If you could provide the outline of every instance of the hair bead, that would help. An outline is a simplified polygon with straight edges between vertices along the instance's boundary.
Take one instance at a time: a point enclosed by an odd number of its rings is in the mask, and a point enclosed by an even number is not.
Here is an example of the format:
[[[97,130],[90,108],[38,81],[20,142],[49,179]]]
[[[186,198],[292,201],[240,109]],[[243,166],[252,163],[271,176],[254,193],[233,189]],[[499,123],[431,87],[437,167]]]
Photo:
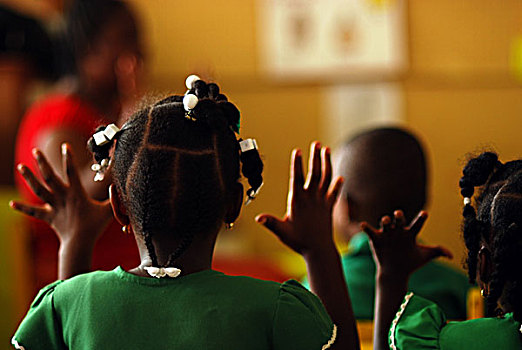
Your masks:
[[[195,88],[194,87],[194,83],[199,80],[201,80],[200,77],[194,74],[192,74],[186,78],[185,84],[188,90]]]

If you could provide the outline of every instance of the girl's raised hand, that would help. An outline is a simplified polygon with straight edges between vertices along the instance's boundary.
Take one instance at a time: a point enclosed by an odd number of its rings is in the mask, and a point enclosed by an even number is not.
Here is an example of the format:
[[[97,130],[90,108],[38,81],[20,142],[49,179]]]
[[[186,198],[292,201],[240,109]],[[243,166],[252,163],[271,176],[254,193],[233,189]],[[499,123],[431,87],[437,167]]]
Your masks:
[[[42,152],[37,149],[33,150],[33,155],[37,162],[43,182],[25,165],[20,164],[17,168],[30,188],[45,203],[41,205],[33,205],[18,201],[11,201],[10,206],[14,209],[32,217],[45,221],[54,229],[60,241],[60,254],[72,257],[75,263],[80,259],[80,264],[76,267],[71,265],[59,267],[59,278],[67,278],[77,270],[83,271],[90,268],[90,257],[96,241],[112,218],[112,211],[108,200],[102,202],[91,199],[86,193],[80,181],[77,169],[74,163],[70,145],[62,144],[62,157],[64,180],[60,178],[52,168]],[[62,265],[70,263],[61,259]]]
[[[361,224],[362,230],[366,232],[370,239],[373,256],[378,268],[379,273],[394,276],[408,277],[414,271],[435,258],[441,256],[452,258],[451,252],[445,248],[440,246],[429,246],[420,244],[415,240],[427,218],[427,212],[421,211],[417,217],[407,227],[403,212],[399,210],[395,211],[393,220],[388,216],[384,216],[381,220],[381,227],[377,230],[365,222]]]
[[[342,185],[342,178],[338,178],[332,182],[332,167],[330,157],[330,149],[326,147],[321,148],[320,142],[313,142],[311,146],[308,174],[305,182],[303,170],[301,150],[297,149],[293,150],[290,170],[290,174],[287,210],[282,220],[268,214],[261,214],[256,217],[256,221],[260,223],[276,234],[283,243],[295,251],[303,255],[325,248],[329,249],[333,246],[332,227],[332,209]]]

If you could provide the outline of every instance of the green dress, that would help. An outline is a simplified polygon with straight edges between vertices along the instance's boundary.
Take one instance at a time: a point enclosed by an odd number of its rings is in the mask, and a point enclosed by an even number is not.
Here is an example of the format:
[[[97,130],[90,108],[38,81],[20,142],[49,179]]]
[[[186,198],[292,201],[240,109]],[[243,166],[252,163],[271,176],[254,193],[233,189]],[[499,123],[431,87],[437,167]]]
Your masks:
[[[409,293],[405,298],[391,326],[389,336],[390,350],[401,349],[416,349],[420,350],[427,349],[456,350],[468,349],[481,350],[508,350],[522,349],[522,343],[521,324],[513,319],[512,312],[501,317],[493,318],[483,318],[457,322],[446,322],[446,317],[441,309],[434,303],[421,297]]]
[[[168,278],[157,279],[135,276],[118,267],[111,271],[98,271],[77,276],[68,280],[55,282],[40,291],[12,339],[13,346],[29,350],[44,349],[205,349],[320,349],[335,338],[335,328],[319,299],[293,280],[282,284],[245,277],[234,277],[212,270],[207,270],[172,279]]]
[[[434,301],[441,307],[450,319],[466,319],[466,307],[467,293],[470,286],[467,277],[461,272],[447,265],[436,262],[430,262],[415,272],[411,277],[409,283],[409,289],[419,295]],[[345,278],[350,295],[355,316],[358,319],[373,320],[374,308],[375,284],[375,275],[376,269],[369,244],[369,239],[365,233],[358,233],[351,239],[348,253],[341,257]],[[306,279],[302,284],[308,286]]]

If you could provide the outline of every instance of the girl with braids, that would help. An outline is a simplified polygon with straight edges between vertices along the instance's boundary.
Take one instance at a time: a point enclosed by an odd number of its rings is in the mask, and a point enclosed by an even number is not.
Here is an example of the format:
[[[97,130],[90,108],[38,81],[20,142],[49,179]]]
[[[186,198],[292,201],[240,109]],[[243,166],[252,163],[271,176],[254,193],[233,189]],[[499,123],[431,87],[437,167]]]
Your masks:
[[[42,207],[12,201],[14,209],[47,222],[54,228],[61,242],[59,258],[59,280],[41,290],[13,338],[15,347],[31,349],[104,349],[108,348],[143,349],[358,349],[358,340],[349,298],[343,279],[339,256],[332,239],[331,213],[342,179],[332,180],[329,149],[313,143],[307,181],[303,176],[300,150],[294,151],[292,159],[288,211],[283,221],[264,213],[256,219],[276,233],[281,240],[304,257],[308,265],[312,288],[323,302],[293,280],[282,284],[243,277],[227,276],[210,268],[216,236],[223,225],[231,225],[238,217],[243,201],[243,187],[240,181],[240,169],[249,182],[248,199],[253,199],[261,186],[263,165],[254,140],[239,140],[239,111],[219,90],[217,84],[207,84],[192,75],[186,82],[190,89],[185,96],[171,96],[138,112],[120,129],[113,125],[100,128],[88,143],[97,162],[93,167],[99,178],[110,166],[114,182],[110,188],[110,202],[116,218],[127,232],[133,232],[141,257],[141,264],[127,271],[119,267],[111,271],[98,271],[82,274],[90,270],[89,258],[95,241],[103,228],[109,203],[92,200],[83,189],[68,144],[62,147],[66,183],[59,179],[41,152],[34,151],[44,183],[25,166],[19,168],[26,182],[46,204]]]
[[[364,223],[364,228],[372,242],[374,257],[378,264],[374,343],[377,349],[522,349],[522,273],[520,268],[522,253],[522,159],[502,164],[494,153],[486,152],[466,163],[459,183],[464,201],[463,218],[463,235],[468,252],[467,264],[470,283],[478,282],[486,301],[488,317],[460,322],[447,322],[444,314],[437,305],[412,293],[406,294],[408,279],[413,271],[437,256],[452,256],[445,248],[424,246],[416,243],[416,237],[428,215],[422,211],[410,226],[406,228],[403,212],[396,211],[393,220],[389,217],[382,217],[380,231]],[[481,189],[473,201],[476,186]]]
[[[141,59],[141,50],[136,20],[129,5],[120,0],[72,0],[66,2],[65,28],[59,68],[63,69],[64,78],[60,82],[69,82],[59,89],[32,106],[24,117],[18,130],[14,162],[26,164],[33,169],[37,167],[32,154],[33,148],[40,148],[54,168],[62,162],[59,147],[64,142],[68,142],[76,154],[82,183],[90,196],[99,199],[107,199],[109,181],[93,182],[90,168],[92,157],[86,149],[85,144],[98,125],[114,123],[123,118],[122,105],[134,99],[135,85]],[[30,248],[34,266],[31,280],[35,280],[35,291],[56,279],[58,241],[49,225],[31,220],[30,225],[31,239]],[[133,240],[122,235],[118,226],[113,223],[98,242],[93,261],[93,267],[101,269],[111,269],[119,263],[128,268],[138,261]],[[42,203],[25,184],[22,177],[16,174],[16,184],[24,199],[36,204]]]

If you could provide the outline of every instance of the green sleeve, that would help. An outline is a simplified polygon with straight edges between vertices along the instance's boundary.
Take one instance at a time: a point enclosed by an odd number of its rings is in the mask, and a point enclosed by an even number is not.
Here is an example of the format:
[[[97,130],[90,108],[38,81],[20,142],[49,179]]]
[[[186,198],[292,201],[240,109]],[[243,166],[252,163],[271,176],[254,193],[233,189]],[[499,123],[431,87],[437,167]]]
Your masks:
[[[389,334],[389,341],[390,349],[440,349],[439,338],[442,329],[446,324],[446,318],[443,312],[436,304],[421,297],[409,293],[406,296],[395,318],[392,323]]]
[[[320,300],[296,281],[291,280],[281,285],[280,291],[275,311],[273,325],[273,349],[277,350],[282,349],[288,350],[293,349],[299,350],[310,349],[318,350],[324,346],[335,341],[336,329]]]
[[[12,343],[15,348],[20,349],[34,350],[39,349],[66,349],[62,335],[61,326],[54,307],[54,300],[53,295],[55,288],[63,281],[57,281],[40,290],[32,304],[27,314],[20,325],[12,339]]]

